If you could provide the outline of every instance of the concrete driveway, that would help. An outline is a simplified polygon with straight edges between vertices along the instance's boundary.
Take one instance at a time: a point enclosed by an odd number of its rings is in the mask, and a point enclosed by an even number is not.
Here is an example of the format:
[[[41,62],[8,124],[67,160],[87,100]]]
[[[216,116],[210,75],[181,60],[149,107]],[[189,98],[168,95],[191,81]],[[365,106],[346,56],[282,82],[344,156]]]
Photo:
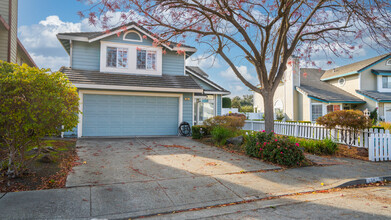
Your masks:
[[[90,186],[91,192],[91,216],[103,216],[121,213],[130,213],[134,216],[160,212],[174,209],[178,210],[239,201],[244,199],[238,194],[241,190],[237,192],[224,184],[219,177],[251,171],[272,171],[280,168],[248,157],[230,153],[221,149],[201,144],[188,138],[180,137],[165,137],[161,138],[106,139],[82,139],[77,141],[78,154],[82,163],[81,165],[74,167],[74,171],[68,177],[66,187],[79,188],[85,186]]]
[[[145,138],[123,139],[82,139],[77,141],[78,154],[83,165],[74,167],[74,172],[69,175],[66,184],[67,187],[83,186],[89,185],[116,184],[151,181],[167,181],[171,180],[180,181],[192,180],[196,177],[210,177],[214,175],[219,175],[245,172],[248,171],[262,171],[280,169],[279,167],[267,164],[255,159],[231,153],[218,148],[201,144],[188,138],[178,137],[165,137],[163,138]]]

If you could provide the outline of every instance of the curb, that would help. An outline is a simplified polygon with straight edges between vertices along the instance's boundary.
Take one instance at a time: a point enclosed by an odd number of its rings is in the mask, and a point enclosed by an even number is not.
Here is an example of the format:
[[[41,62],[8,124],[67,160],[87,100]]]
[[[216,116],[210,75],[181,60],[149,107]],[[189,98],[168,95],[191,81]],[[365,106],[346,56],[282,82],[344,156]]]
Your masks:
[[[387,181],[391,181],[391,176],[384,176],[382,177],[373,177],[360,179],[352,180],[337,186],[332,188],[340,188],[352,186],[357,185],[367,184],[381,182],[386,180]]]

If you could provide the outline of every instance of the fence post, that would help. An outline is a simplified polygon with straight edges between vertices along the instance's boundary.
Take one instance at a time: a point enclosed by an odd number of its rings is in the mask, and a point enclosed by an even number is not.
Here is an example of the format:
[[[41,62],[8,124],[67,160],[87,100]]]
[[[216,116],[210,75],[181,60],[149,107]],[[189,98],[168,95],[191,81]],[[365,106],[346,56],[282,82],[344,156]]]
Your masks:
[[[374,134],[370,134],[369,138],[367,139],[369,140],[368,151],[369,160],[372,161],[374,161],[374,147],[375,141]]]
[[[251,130],[254,131],[254,122],[255,121],[251,120]]]
[[[294,137],[298,137],[298,123],[295,123],[294,132]]]

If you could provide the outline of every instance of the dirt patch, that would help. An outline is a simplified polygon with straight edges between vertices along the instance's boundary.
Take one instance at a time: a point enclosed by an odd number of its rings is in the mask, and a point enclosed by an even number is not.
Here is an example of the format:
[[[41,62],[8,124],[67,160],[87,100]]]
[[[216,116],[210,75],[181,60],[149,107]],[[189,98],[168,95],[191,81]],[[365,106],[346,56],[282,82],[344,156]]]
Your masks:
[[[345,157],[349,158],[358,159],[362,160],[367,161],[369,160],[368,155],[368,150],[365,148],[361,148],[353,147],[349,148],[348,146],[339,144],[341,145],[338,145],[338,149],[335,156],[340,157]]]
[[[26,172],[20,177],[12,179],[8,179],[5,174],[5,170],[1,171],[0,182],[0,192],[6,192],[21,191],[36,190],[56,188],[61,188],[65,187],[66,178],[69,172],[72,172],[73,166],[77,165],[77,161],[78,159],[75,146],[76,144],[76,139],[58,139],[54,140],[45,140],[42,144],[43,149],[48,149],[43,151],[39,157],[34,160],[28,167]],[[6,149],[1,149],[1,161],[5,160],[7,153]],[[42,159],[45,156],[50,158],[52,162],[44,163]]]

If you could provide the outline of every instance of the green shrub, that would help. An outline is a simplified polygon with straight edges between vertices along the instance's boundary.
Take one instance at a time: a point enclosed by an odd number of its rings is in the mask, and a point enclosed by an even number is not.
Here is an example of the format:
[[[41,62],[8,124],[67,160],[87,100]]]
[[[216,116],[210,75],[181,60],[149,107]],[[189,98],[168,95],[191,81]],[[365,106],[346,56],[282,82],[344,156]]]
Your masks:
[[[192,127],[192,138],[195,139],[199,139],[203,138],[208,135],[210,135],[210,131],[208,127],[204,125],[195,125],[193,126]]]
[[[76,89],[62,72],[52,72],[51,74],[49,69],[39,69],[34,67],[30,67],[25,64],[21,66],[11,63],[4,62],[0,60],[0,136],[8,153],[7,157],[8,167],[7,175],[10,177],[16,177],[21,175],[39,154],[41,141],[44,136],[49,135],[56,135],[60,132],[70,131],[78,124],[79,104],[79,96]],[[25,157],[28,148],[33,145],[38,146],[38,151],[33,157],[29,158]]]
[[[300,144],[300,148],[301,146],[303,148],[305,152],[318,155],[334,155],[338,148],[338,146],[333,140],[329,139],[319,140],[301,139],[293,137],[289,137],[289,138],[292,142],[296,142]]]
[[[211,132],[212,138],[215,142],[216,144],[220,145],[220,146],[225,144],[227,139],[235,135],[234,134],[230,129],[224,127],[218,126],[216,127],[214,127]]]
[[[222,100],[222,107],[225,108],[231,108],[231,99],[228,97],[223,97]]]
[[[274,134],[272,133],[267,133],[264,131],[260,132],[254,132],[250,133],[246,136],[245,137],[246,144],[245,147],[246,154],[247,154],[254,157],[260,157],[259,147],[259,143],[272,142],[270,141],[274,138]]]
[[[263,132],[253,132],[246,136],[246,144],[245,146],[246,154],[255,157],[260,158],[266,161],[290,167],[295,166],[301,166],[305,158],[303,154],[303,151],[299,148],[300,144],[292,140],[296,139],[290,139],[286,137],[277,137],[273,132],[269,133]]]
[[[375,129],[382,130],[380,129],[385,130],[385,127],[381,126],[373,126],[370,128]]]
[[[254,112],[254,110],[253,106],[248,105],[246,106],[241,106],[240,108],[240,112]]]
[[[208,127],[209,127],[210,130],[212,130],[216,127],[223,127],[228,129],[232,131],[233,132],[235,132],[239,130],[244,126],[245,122],[245,117],[229,116],[215,116],[204,121],[203,124]]]
[[[368,117],[372,120],[372,124],[375,125],[377,124],[378,114],[377,110],[379,109],[377,108],[374,109],[374,110],[370,112],[370,116]]]
[[[278,138],[273,141],[266,143],[260,144],[260,155],[263,160],[282,165],[290,167],[296,166],[300,166],[303,162],[305,158],[303,152],[299,147],[298,143],[291,142],[286,136],[282,138]]]

